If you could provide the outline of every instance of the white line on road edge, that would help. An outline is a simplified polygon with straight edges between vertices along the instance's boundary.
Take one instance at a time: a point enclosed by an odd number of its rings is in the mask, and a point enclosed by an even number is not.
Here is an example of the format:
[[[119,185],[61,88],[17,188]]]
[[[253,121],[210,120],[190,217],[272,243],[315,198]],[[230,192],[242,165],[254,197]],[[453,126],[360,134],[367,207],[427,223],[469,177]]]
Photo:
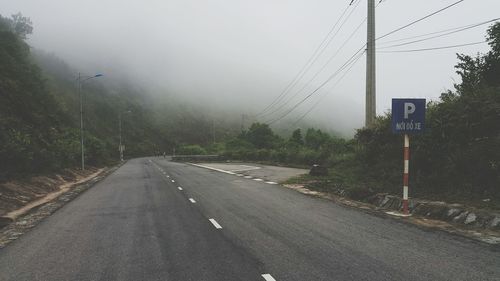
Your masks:
[[[218,229],[222,229],[222,227],[219,223],[218,225],[218,222],[213,219],[209,219],[210,222]]]
[[[183,188],[179,186],[178,189],[178,190],[182,191],[183,189]]]
[[[196,203],[196,202],[193,198],[189,198],[189,201],[192,203]]]
[[[264,181],[262,179],[256,178],[252,180],[256,181]]]
[[[261,276],[267,281],[276,281],[276,279],[275,279],[269,274],[262,274]]]
[[[270,181],[268,181],[265,183],[274,185],[278,184],[278,183]]]
[[[188,163],[188,164],[199,167],[208,169],[224,173],[228,174],[235,175],[235,173],[228,171],[224,170],[211,167],[203,165],[196,164],[192,163]]]

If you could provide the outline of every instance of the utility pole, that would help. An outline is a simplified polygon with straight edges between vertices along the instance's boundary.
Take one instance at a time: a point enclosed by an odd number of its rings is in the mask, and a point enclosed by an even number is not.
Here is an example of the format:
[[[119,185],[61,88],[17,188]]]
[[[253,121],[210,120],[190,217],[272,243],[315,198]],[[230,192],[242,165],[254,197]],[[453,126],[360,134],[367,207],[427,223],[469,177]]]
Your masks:
[[[215,144],[215,119],[213,119],[212,126],[212,132],[213,140],[213,144]]]
[[[244,130],[245,120],[245,116],[246,118],[245,114],[242,114],[241,125],[241,132],[245,131]]]
[[[366,77],[366,90],[365,113],[365,126],[367,127],[373,124],[376,116],[376,64],[375,31],[375,0],[368,0],[367,33],[367,54]]]
[[[84,170],[85,170],[85,166],[84,159],[85,159],[84,154],[84,139],[83,114],[83,97],[81,91],[81,74],[79,71],[78,78],[78,92],[80,100],[80,125],[81,145],[81,169]]]
[[[119,116],[119,151],[120,161],[124,162],[123,161],[123,155],[122,138],[122,114],[120,111]]]

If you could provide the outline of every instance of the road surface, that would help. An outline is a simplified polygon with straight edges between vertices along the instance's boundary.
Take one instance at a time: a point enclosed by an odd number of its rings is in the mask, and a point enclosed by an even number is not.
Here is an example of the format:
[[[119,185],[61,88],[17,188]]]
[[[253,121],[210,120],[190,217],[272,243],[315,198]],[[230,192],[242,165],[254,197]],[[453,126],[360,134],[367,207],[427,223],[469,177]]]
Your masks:
[[[368,214],[321,199],[307,196],[280,186],[184,164],[168,162],[166,159],[133,159],[105,179],[43,221],[35,228],[0,251],[0,280],[171,280],[175,281],[192,280],[228,281],[243,280],[297,280],[500,280],[500,251],[496,248],[440,232],[429,231],[393,220]]]

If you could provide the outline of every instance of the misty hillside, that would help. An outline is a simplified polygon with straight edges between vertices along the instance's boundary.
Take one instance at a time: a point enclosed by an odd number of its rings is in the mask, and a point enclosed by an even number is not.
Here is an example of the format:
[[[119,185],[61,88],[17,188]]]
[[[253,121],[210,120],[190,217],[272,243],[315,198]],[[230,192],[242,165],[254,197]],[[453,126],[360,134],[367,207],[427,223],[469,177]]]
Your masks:
[[[80,159],[80,130],[79,99],[76,79],[78,72],[54,55],[31,49],[24,40],[26,34],[16,32],[11,19],[2,18],[0,25],[0,129],[0,156],[2,160],[0,166],[0,178],[22,173],[38,173],[68,167],[78,166]],[[105,75],[99,79],[94,79],[83,84],[86,160],[89,165],[100,165],[119,159],[118,147],[119,141],[119,115],[122,115],[122,134],[126,157],[134,157],[172,151],[173,146],[192,143],[205,144],[213,142],[214,133],[219,140],[231,133],[231,122],[224,121],[229,119],[220,114],[216,121],[196,107],[174,100],[149,98],[143,90],[124,80],[110,79]],[[234,133],[239,132],[239,121],[233,123]]]

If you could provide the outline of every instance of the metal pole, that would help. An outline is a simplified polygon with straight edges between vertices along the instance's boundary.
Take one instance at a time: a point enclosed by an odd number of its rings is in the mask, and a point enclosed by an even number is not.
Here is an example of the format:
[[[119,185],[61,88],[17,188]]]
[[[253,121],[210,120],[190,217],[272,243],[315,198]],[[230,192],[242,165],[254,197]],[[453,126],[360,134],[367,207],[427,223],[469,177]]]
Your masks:
[[[404,134],[404,161],[403,182],[403,213],[407,216],[409,212],[408,209],[408,198],[409,176],[409,163],[410,155],[409,144],[410,140],[408,134]]]
[[[120,161],[123,161],[123,156],[122,139],[122,128],[121,111],[119,114],[119,147]]]
[[[212,126],[213,143],[214,145],[215,143],[215,119],[213,119]]]
[[[83,96],[81,92],[81,73],[79,73],[78,76],[78,92],[80,100],[80,125],[81,145],[81,169],[84,170],[85,170],[84,150],[84,134],[83,115]]]
[[[369,126],[373,124],[376,116],[376,65],[375,42],[375,0],[368,0],[368,9],[367,32],[367,54],[366,77],[366,85],[365,118],[365,126]]]

